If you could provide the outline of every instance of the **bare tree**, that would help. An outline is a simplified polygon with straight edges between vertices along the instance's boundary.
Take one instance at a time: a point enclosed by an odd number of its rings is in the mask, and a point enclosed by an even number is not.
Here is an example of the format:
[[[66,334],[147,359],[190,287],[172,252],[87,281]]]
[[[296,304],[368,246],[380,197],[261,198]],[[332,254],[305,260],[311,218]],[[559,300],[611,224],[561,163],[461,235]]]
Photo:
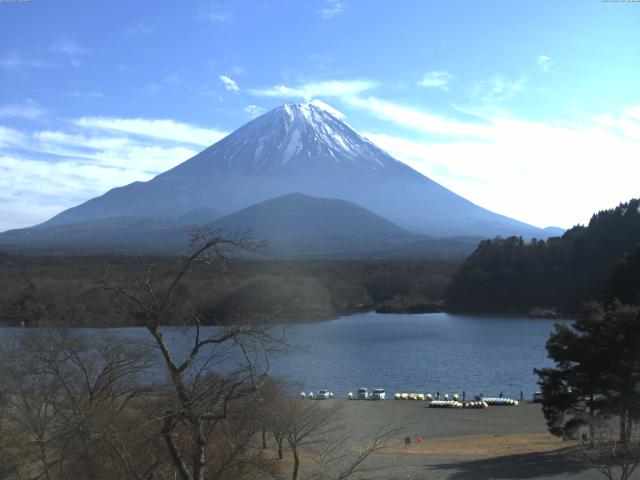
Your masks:
[[[626,425],[627,430],[625,436],[627,440],[623,442],[619,441],[619,434],[612,419],[600,419],[592,421],[589,427],[590,435],[582,438],[576,449],[580,459],[599,472],[609,480],[629,480],[640,464],[640,429],[637,424]]]
[[[139,427],[140,423],[133,422],[129,414],[134,404],[147,390],[143,381],[150,365],[150,350],[137,342],[123,342],[107,335],[93,336],[90,340],[83,334],[61,330],[31,332],[4,343],[1,352],[0,377],[7,401],[5,429],[18,441],[23,440],[20,446],[21,459],[30,475],[47,479],[70,478],[77,474],[87,478],[104,478],[105,471],[118,472],[119,478],[136,479],[151,478],[155,466],[146,463],[146,457],[131,457],[128,462],[121,452],[135,452],[137,447],[149,448],[153,443],[137,434],[124,441],[125,424],[130,430]]]
[[[345,435],[341,416],[342,408],[326,402],[318,402],[282,395],[273,400],[268,411],[268,427],[274,438],[279,452],[279,459],[283,459],[282,444],[285,440],[292,454],[292,464],[291,479],[304,478],[310,480],[345,480],[351,478],[381,478],[390,478],[386,462],[377,462],[374,468],[369,466],[371,457],[382,450],[390,439],[394,438],[405,429],[405,425],[383,427],[372,437],[358,439]],[[306,459],[303,466],[302,457]]]
[[[345,480],[351,478],[363,478],[372,479],[380,475],[380,478],[390,478],[388,469],[383,467],[379,464],[372,466],[368,465],[370,458],[385,448],[389,440],[398,436],[400,432],[404,431],[405,425],[383,427],[371,438],[358,442],[349,437],[343,437],[339,439],[332,439],[321,444],[319,448],[314,449],[313,454],[314,470],[306,477],[310,480]]]
[[[300,454],[302,449],[312,447],[328,440],[330,434],[334,433],[338,427],[337,420],[337,414],[339,410],[337,407],[323,407],[314,402],[297,398],[288,398],[283,400],[284,406],[283,411],[286,415],[283,431],[288,445],[291,450],[293,458],[292,480],[297,480],[300,469]]]
[[[7,419],[8,401],[6,393],[0,391],[0,478],[9,478],[9,475],[13,474],[15,468],[13,462],[10,458],[9,452],[10,448],[10,433],[7,427]]]
[[[205,333],[202,314],[195,310],[188,300],[180,296],[181,283],[199,263],[221,259],[229,249],[255,249],[257,244],[244,236],[231,239],[206,230],[197,230],[193,237],[193,252],[181,262],[177,269],[164,277],[158,276],[150,268],[145,279],[134,285],[108,288],[126,300],[151,336],[160,352],[171,389],[171,399],[160,414],[161,426],[159,432],[165,443],[176,472],[182,480],[204,480],[208,468],[207,478],[215,478],[233,465],[242,464],[242,455],[248,448],[248,442],[244,442],[220,459],[220,446],[213,450],[207,447],[233,415],[232,406],[250,398],[267,379],[269,349],[281,339],[273,337],[269,328],[262,325],[237,325],[217,328]],[[161,327],[166,322],[192,328],[182,331],[190,343],[184,354],[179,355],[172,351]]]

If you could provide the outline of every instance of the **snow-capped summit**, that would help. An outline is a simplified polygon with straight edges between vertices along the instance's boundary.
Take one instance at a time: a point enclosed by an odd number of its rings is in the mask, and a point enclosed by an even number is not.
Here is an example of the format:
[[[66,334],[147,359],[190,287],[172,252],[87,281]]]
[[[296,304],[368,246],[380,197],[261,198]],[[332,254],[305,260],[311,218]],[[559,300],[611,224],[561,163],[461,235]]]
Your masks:
[[[119,218],[151,220],[155,222],[189,218],[193,223],[210,221],[213,214],[226,215],[260,202],[294,192],[317,197],[347,200],[373,212],[410,231],[436,236],[476,236],[517,235],[545,238],[549,235],[543,230],[491,212],[468,201],[393,158],[347,125],[331,107],[316,102],[311,104],[285,104],[251,121],[187,161],[147,182],[137,182],[115,189],[59,214],[37,228],[100,221],[118,222]]]
[[[329,109],[312,103],[308,104],[287,103],[253,120],[199,155],[197,168],[207,167],[250,172],[264,172],[282,169],[299,170],[333,169],[342,170],[353,168],[360,170],[376,170],[398,162],[359,134],[333,114]]]

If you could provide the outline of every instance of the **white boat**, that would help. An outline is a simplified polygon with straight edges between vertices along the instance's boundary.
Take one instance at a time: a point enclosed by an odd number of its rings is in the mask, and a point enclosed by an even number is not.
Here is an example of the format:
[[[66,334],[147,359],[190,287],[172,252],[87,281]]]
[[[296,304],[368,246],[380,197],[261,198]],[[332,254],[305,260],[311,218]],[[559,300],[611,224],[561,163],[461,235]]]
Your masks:
[[[463,407],[463,404],[460,402],[452,400],[434,400],[429,403],[429,407],[432,408],[454,408],[458,409]]]
[[[488,397],[481,399],[490,406],[516,406],[520,403],[518,401],[510,398],[502,397]]]

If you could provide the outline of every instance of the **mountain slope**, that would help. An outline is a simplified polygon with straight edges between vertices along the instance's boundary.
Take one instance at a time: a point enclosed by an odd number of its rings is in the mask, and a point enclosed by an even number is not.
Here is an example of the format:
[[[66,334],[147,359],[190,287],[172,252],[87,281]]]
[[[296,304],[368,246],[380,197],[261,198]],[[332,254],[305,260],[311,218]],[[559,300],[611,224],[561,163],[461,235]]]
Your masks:
[[[59,214],[36,228],[56,226],[113,217],[159,218],[180,216],[197,208],[209,208],[228,214],[253,204],[293,192],[301,192],[308,195],[348,200],[384,217],[403,228],[419,233],[444,237],[464,235],[487,237],[511,235],[545,238],[549,235],[542,229],[499,215],[477,206],[443,187],[390,156],[328,112],[313,105],[287,104],[255,119],[189,160],[147,182],[137,182],[115,189]]]
[[[227,216],[204,223],[214,231],[220,231],[230,237],[247,234],[252,238],[266,243],[256,255],[265,258],[390,258],[409,257],[432,258],[463,258],[473,250],[480,238],[436,239],[407,231],[378,215],[348,201],[312,197],[295,192],[247,207]],[[142,220],[138,216],[101,219],[8,232],[0,236],[0,244],[11,250],[50,249],[58,251],[82,251],[86,252],[117,251],[135,253],[150,251],[172,253],[185,247],[189,243],[191,224],[184,223],[179,226],[155,220]]]

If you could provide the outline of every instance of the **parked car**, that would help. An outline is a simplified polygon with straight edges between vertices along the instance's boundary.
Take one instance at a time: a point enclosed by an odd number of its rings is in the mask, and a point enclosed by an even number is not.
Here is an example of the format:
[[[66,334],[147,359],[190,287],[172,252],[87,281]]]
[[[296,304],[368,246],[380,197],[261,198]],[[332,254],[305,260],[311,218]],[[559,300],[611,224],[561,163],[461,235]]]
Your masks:
[[[384,389],[375,389],[371,395],[371,399],[374,400],[384,400],[386,395]]]
[[[360,400],[365,400],[369,399],[369,392],[367,388],[360,388],[358,389],[357,398]]]
[[[318,391],[316,398],[316,399],[321,400],[333,398],[333,393],[325,389],[322,390]]]
[[[543,399],[543,397],[542,393],[538,391],[533,394],[532,401],[534,403],[542,403]]]

